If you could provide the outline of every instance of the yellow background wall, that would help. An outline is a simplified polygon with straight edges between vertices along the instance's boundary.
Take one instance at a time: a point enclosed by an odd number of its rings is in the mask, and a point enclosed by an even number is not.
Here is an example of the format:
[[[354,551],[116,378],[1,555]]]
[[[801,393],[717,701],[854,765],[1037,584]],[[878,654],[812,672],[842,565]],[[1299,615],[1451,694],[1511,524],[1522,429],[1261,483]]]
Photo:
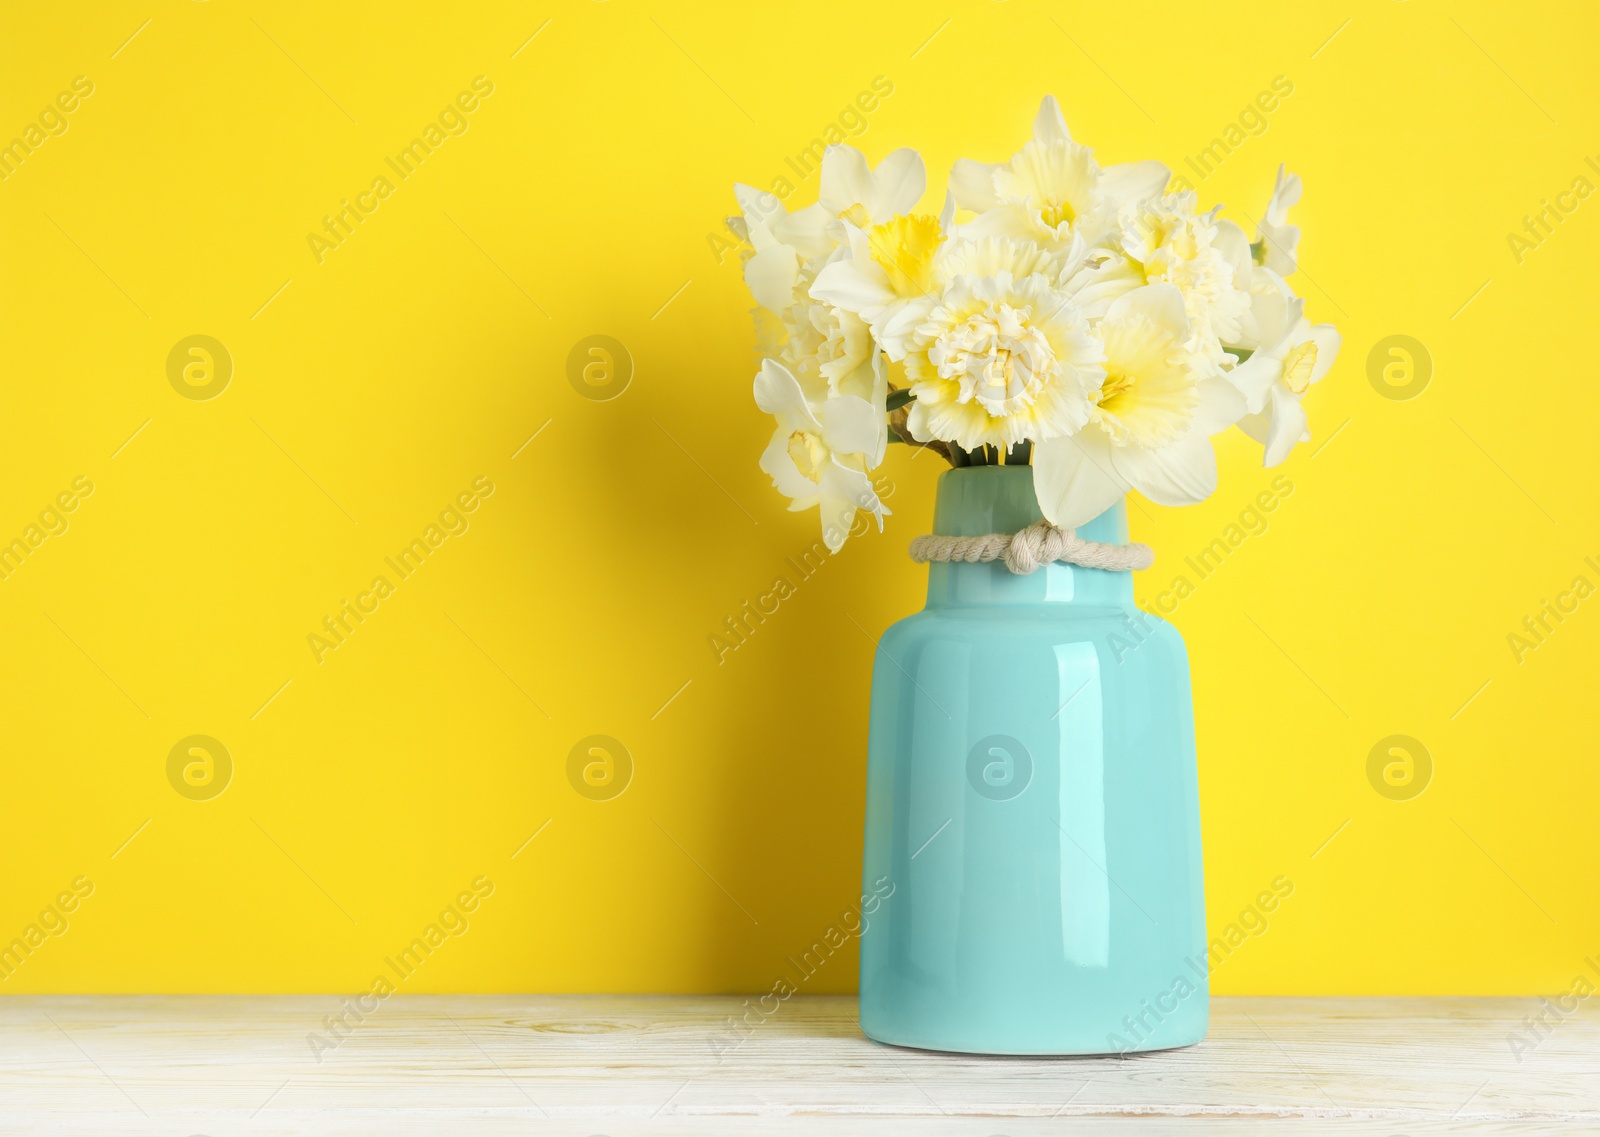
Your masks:
[[[878,76],[893,84],[855,141],[875,159],[904,144],[924,150],[935,206],[953,158],[1003,159],[1021,144],[1044,92],[1107,163],[1156,156],[1180,171],[1280,75],[1294,90],[1198,187],[1251,230],[1280,159],[1305,177],[1302,293],[1346,338],[1339,365],[1307,400],[1317,438],[1283,468],[1294,489],[1203,582],[1185,564],[1271,483],[1242,434],[1221,438],[1222,490],[1203,507],[1130,509],[1135,535],[1159,551],[1139,595],[1157,605],[1179,574],[1197,587],[1174,611],[1195,665],[1210,921],[1216,931],[1281,873],[1296,891],[1214,977],[1218,992],[1527,992],[1562,991],[1600,944],[1593,824],[1600,599],[1584,598],[1537,648],[1515,653],[1507,637],[1581,578],[1600,586],[1595,315],[1600,199],[1579,200],[1537,247],[1515,252],[1507,236],[1581,177],[1600,187],[1600,92],[1592,5],[1553,4],[1539,17],[1489,2],[1146,6],[1012,3],[765,6],[612,3],[337,5],[160,2],[73,14],[9,4],[0,20],[0,141],[19,136],[81,75],[93,90],[1,183],[0,540],[24,537],[64,492],[73,512],[0,583],[1,942],[72,900],[65,925],[0,984],[1,991],[358,991],[465,890],[492,888],[405,990],[766,990],[856,899],[871,636],[920,605],[925,574],[904,553],[931,517],[934,460],[894,454],[889,531],[855,540],[803,583],[788,562],[815,542],[815,515],[789,515],[755,464],[769,428],[750,401],[752,332],[736,256],[715,251],[735,179],[768,185]],[[614,399],[585,398],[568,378],[568,353],[591,334],[621,341],[634,373]],[[620,741],[633,768],[624,794],[593,801],[568,781],[569,752],[594,734]],[[407,179],[385,165],[481,75],[493,90]],[[1433,371],[1420,395],[1395,399],[1368,354],[1394,334],[1420,342]],[[797,594],[720,664],[707,638],[782,574]],[[212,336],[233,364],[226,388],[179,387],[168,357],[192,335]],[[317,652],[307,637],[382,574],[394,588],[340,646]],[[316,252],[307,235],[387,173],[394,188],[339,246]],[[1426,748],[1409,785],[1380,794],[1368,754],[1393,734]],[[434,525],[457,529],[405,580],[384,562]],[[849,952],[803,989],[853,990]],[[791,206],[815,200],[815,174],[797,181]]]

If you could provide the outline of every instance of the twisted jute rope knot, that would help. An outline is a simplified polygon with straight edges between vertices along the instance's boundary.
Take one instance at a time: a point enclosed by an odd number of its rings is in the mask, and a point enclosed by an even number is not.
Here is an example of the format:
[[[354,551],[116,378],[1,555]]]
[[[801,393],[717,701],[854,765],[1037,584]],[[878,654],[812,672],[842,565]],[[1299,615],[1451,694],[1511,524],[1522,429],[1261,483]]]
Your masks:
[[[1021,575],[1031,574],[1044,565],[1058,562],[1111,571],[1123,571],[1149,568],[1154,560],[1153,550],[1146,544],[1117,545],[1079,539],[1073,530],[1060,528],[1042,520],[1017,533],[961,537],[941,535],[922,535],[912,541],[909,554],[917,563],[958,561],[968,563],[1002,561],[1010,572]]]

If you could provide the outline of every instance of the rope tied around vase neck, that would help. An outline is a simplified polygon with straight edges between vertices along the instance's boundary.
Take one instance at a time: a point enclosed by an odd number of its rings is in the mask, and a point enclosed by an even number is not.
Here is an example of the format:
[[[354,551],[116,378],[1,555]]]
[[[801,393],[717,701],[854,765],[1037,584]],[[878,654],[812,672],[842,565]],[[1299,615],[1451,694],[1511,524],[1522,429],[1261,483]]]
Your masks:
[[[1149,568],[1154,562],[1154,551],[1146,544],[1118,545],[1079,539],[1074,530],[1059,528],[1044,519],[1017,533],[961,537],[934,534],[919,536],[910,545],[910,555],[915,562],[962,562],[969,563],[1002,561],[1012,574],[1027,575],[1048,564],[1058,562],[1111,571],[1125,571]]]

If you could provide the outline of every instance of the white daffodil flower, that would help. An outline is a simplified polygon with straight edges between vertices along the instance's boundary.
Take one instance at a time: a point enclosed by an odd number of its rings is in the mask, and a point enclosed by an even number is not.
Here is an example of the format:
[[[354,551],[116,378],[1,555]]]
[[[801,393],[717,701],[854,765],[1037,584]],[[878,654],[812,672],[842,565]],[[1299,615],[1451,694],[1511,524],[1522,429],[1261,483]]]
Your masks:
[[[828,301],[867,320],[879,345],[896,363],[904,357],[909,334],[933,305],[934,263],[950,227],[955,205],[949,194],[940,216],[900,214],[864,230],[845,219],[846,247],[819,271],[810,291],[813,298]]]
[[[884,516],[891,512],[874,491],[868,472],[882,461],[886,444],[883,409],[855,396],[841,395],[818,403],[808,400],[796,378],[777,361],[764,360],[754,382],[755,399],[761,410],[777,418],[777,428],[759,463],[777,489],[791,499],[790,511],[820,507],[824,542],[831,553],[839,551],[860,508],[875,514],[881,532]]]
[[[852,394],[882,408],[887,395],[887,375],[867,324],[852,312],[808,296],[818,270],[847,228],[818,205],[789,214],[775,196],[740,184],[734,190],[743,212],[742,228],[753,250],[744,263],[746,282],[757,302],[756,323],[763,354],[778,359],[798,380],[808,399],[819,401],[839,394]],[[909,164],[920,171],[920,158],[908,163],[903,154],[884,171],[883,186],[877,196],[895,203],[905,198]],[[840,153],[828,163],[834,184],[850,181],[838,171],[852,167],[851,155]],[[899,196],[888,187],[900,185]]]
[[[780,313],[794,303],[803,256],[795,241],[804,242],[804,226],[797,228],[776,196],[743,184],[736,184],[734,192],[742,211],[745,234],[754,252],[744,261],[745,281],[757,303],[775,313]],[[816,247],[808,251],[825,256],[827,249]]]
[[[870,168],[862,152],[847,145],[834,144],[825,150],[820,179],[819,204],[830,218],[842,218],[865,230],[911,211],[923,195],[926,187],[926,171],[918,151],[907,148],[896,150],[882,160],[876,168]]]
[[[751,227],[750,234],[755,253],[744,262],[745,283],[758,304],[771,311],[780,312],[793,303],[795,287],[799,274],[800,261],[794,247],[774,241],[765,227]]]
[[[1081,258],[1069,258],[1070,267],[1064,272],[1062,287],[1085,314],[1093,325],[1103,318],[1112,303],[1122,296],[1147,284],[1142,267],[1129,259],[1120,249],[1096,247],[1083,254]]]
[[[1260,331],[1256,324],[1252,307],[1256,293],[1276,288],[1267,278],[1276,276],[1255,264],[1249,240],[1242,229],[1232,221],[1219,219],[1212,245],[1232,267],[1234,289],[1243,295],[1244,307],[1233,313],[1232,327],[1215,329],[1227,355],[1220,361],[1225,371],[1234,366],[1238,358],[1256,349],[1260,343]]]
[[[775,317],[758,320],[761,354],[779,361],[794,374],[809,398],[817,401],[841,394],[851,394],[879,404],[887,394],[887,379],[867,324],[853,313],[823,302],[803,298]],[[882,395],[876,394],[880,379],[886,385]]]
[[[1260,336],[1260,346],[1228,375],[1230,382],[1243,394],[1247,412],[1239,421],[1239,427],[1264,447],[1263,465],[1270,467],[1282,464],[1297,443],[1311,439],[1301,401],[1310,385],[1322,379],[1335,361],[1342,341],[1333,325],[1311,325],[1303,314],[1304,303],[1273,270],[1263,267],[1259,272],[1276,285],[1253,296],[1252,315]]]
[[[1005,164],[987,164],[965,159],[956,161],[949,181],[958,206],[979,214],[962,228],[964,236],[1001,236],[1034,240],[1052,251],[1066,247],[1076,235],[1092,246],[1100,239],[1120,208],[1127,202],[1160,195],[1171,174],[1160,162],[1148,161],[1102,168],[1094,159],[1092,149],[1073,142],[1055,96],[1045,96],[1034,124],[1034,137]]]
[[[1237,421],[1244,410],[1244,399],[1224,379],[1200,378],[1185,344],[1192,336],[1183,296],[1175,285],[1159,284],[1139,288],[1113,301],[1097,330],[1104,345],[1104,381],[1096,391],[1090,422],[1081,432],[1036,441],[1033,462],[1036,493],[1047,520],[1066,529],[1082,525],[1106,510],[1132,488],[1160,504],[1179,505],[1201,501],[1216,488],[1217,468],[1210,436]]]
[[[757,243],[753,220],[765,226],[767,240],[793,248],[798,262],[819,265],[827,260],[845,240],[841,218],[865,231],[910,211],[922,196],[926,186],[926,172],[919,152],[904,148],[891,153],[875,169],[869,167],[864,154],[849,145],[834,144],[825,149],[821,170],[819,202],[789,213],[775,196],[740,184],[735,189],[757,257],[764,249]]]
[[[1301,200],[1303,183],[1298,175],[1286,174],[1285,167],[1280,163],[1273,192],[1258,231],[1258,249],[1255,255],[1256,263],[1263,265],[1281,277],[1287,277],[1295,272],[1300,230],[1298,226],[1288,224],[1288,211]]]
[[[842,217],[865,231],[912,210],[926,188],[926,171],[918,151],[903,148],[890,154],[873,170],[860,150],[837,143],[824,150],[819,203],[790,213],[776,196],[743,184],[735,185],[735,195],[742,211],[745,233],[754,251],[745,264],[745,280],[758,303],[777,313],[792,302],[792,292],[800,279],[802,262],[823,262],[843,240],[836,223]]]
[[[1183,295],[1191,334],[1186,345],[1204,376],[1220,375],[1226,362],[1224,344],[1238,341],[1241,335],[1240,319],[1250,308],[1250,297],[1235,284],[1235,267],[1230,257],[1239,253],[1234,234],[1241,240],[1244,234],[1234,226],[1220,222],[1215,211],[1197,213],[1197,195],[1189,191],[1126,204],[1119,213],[1113,235],[1116,245],[1138,267],[1145,282],[1174,284]]]
[[[1007,448],[1026,439],[1038,440],[1078,431],[1089,420],[1093,397],[1103,379],[1101,345],[1090,332],[1087,319],[1051,276],[1038,270],[1052,264],[1047,254],[1027,242],[993,238],[951,246],[939,275],[949,274],[922,323],[911,333],[903,363],[914,396],[906,425],[918,441],[945,440],[969,450],[985,445]]]

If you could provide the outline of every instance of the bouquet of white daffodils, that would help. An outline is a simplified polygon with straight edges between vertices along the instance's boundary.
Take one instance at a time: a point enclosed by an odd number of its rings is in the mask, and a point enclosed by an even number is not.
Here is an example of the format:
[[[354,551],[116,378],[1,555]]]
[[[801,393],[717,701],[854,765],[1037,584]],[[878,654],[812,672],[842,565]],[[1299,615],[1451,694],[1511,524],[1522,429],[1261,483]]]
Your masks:
[[[837,552],[860,510],[887,515],[870,477],[892,441],[928,447],[957,465],[1030,463],[1043,515],[1064,530],[1088,522],[1133,488],[1162,505],[1198,503],[1215,489],[1218,474],[1210,437],[1235,423],[1265,448],[1265,465],[1276,465],[1309,436],[1300,398],[1333,364],[1341,340],[1332,325],[1311,325],[1285,278],[1294,272],[1299,230],[1286,221],[1302,185],[1281,170],[1253,245],[1236,224],[1199,209],[1194,191],[1170,192],[1168,168],[1153,160],[1103,168],[1070,136],[1055,98],[1044,98],[1032,137],[1006,164],[957,161],[940,216],[909,213],[924,195],[927,177],[918,152],[898,149],[873,169],[859,150],[835,144],[824,155],[818,204],[789,213],[775,196],[741,185],[734,190],[744,216],[729,220],[747,241],[745,279],[754,297],[763,360],[755,380],[755,401],[778,422],[760,465],[796,511],[820,506],[825,543]]]

